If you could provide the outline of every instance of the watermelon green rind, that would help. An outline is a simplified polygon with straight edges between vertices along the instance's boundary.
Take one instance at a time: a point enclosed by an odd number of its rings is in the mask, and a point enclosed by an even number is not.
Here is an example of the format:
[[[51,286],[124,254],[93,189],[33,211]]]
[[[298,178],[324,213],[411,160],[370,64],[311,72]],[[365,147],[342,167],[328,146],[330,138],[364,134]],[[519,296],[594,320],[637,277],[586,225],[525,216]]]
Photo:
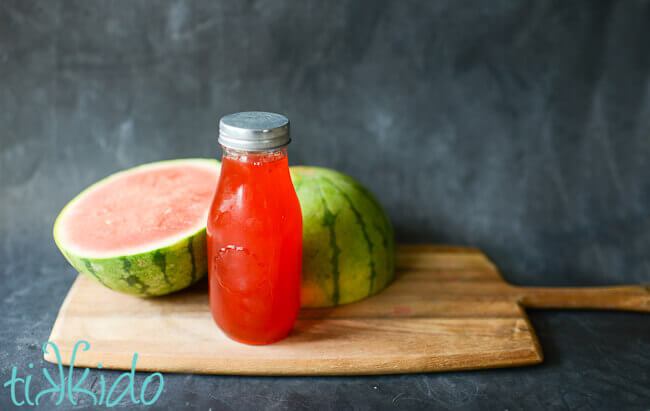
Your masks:
[[[393,230],[387,215],[375,197],[363,186],[348,176],[333,170],[314,167],[291,167],[291,173],[301,205],[303,217],[303,275],[302,306],[307,307],[326,307],[354,302],[375,294],[384,289],[394,278],[395,254],[395,244]]]
[[[53,233],[56,244],[71,265],[94,281],[119,292],[145,297],[165,295],[185,288],[200,280],[207,272],[206,228],[204,223],[191,233],[170,239],[151,249],[122,255],[95,255],[78,250],[62,241],[58,232],[61,220],[67,209],[91,190],[116,177],[131,172],[168,164],[198,164],[219,167],[219,161],[207,159],[179,159],[146,164],[114,174],[92,185],[75,197],[61,212],[54,225]]]

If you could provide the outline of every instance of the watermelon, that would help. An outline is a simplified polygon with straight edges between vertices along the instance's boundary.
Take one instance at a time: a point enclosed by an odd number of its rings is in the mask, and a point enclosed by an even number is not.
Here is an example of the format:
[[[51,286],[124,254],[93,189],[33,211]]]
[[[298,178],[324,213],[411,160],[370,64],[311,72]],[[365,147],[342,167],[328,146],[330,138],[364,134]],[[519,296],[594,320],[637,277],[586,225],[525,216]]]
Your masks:
[[[160,296],[186,288],[201,279],[207,273],[207,260],[205,227],[210,204],[219,174],[219,161],[205,159],[180,159],[147,164],[114,174],[92,185],[68,203],[58,216],[54,226],[55,242],[68,261],[79,271],[98,283],[116,291],[139,296]],[[384,289],[394,279],[395,245],[392,227],[382,207],[368,190],[351,178],[334,170],[314,167],[292,167],[290,171],[300,201],[303,217],[303,269],[302,306],[307,307],[327,307],[358,301]]]
[[[183,289],[198,281],[207,271],[206,232],[207,215],[219,174],[219,164],[216,160],[198,159],[182,159],[147,164],[111,175],[86,189],[65,206],[56,220],[53,231],[55,242],[70,264],[93,280],[116,291],[139,296],[159,296]]]
[[[362,185],[346,175],[330,169],[311,167],[291,167],[291,175],[300,201],[303,217],[303,282],[301,299],[303,307],[327,307],[354,302],[377,293],[386,287],[394,278],[395,252],[394,234],[388,217],[374,196]]]

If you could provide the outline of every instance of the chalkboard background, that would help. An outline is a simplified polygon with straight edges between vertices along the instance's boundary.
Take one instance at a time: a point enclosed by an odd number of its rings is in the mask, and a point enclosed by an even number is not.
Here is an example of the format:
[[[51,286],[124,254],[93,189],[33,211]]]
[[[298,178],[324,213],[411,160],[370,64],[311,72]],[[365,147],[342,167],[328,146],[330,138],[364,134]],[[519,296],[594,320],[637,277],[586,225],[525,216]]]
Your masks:
[[[391,217],[399,241],[465,244],[479,247],[495,261],[510,282],[529,285],[600,285],[650,282],[650,3],[646,1],[230,1],[4,1],[0,5],[0,220],[3,315],[0,329],[2,382],[10,376],[10,366],[38,360],[57,309],[76,273],[57,252],[51,237],[52,222],[64,204],[87,185],[115,171],[146,162],[171,158],[220,156],[216,140],[218,117],[235,111],[260,110],[284,113],[292,120],[291,163],[332,167],[353,176],[375,193]],[[215,398],[248,398],[242,403],[222,402],[223,407],[310,406],[329,400],[330,407],[384,405],[416,407],[434,403],[448,407],[592,406],[607,405],[647,406],[650,395],[650,323],[647,316],[615,313],[540,313],[532,316],[547,354],[547,365],[525,370],[419,376],[328,379],[267,379],[187,376],[171,376],[160,405],[211,405],[207,391]],[[524,401],[522,394],[533,390],[547,393]],[[189,394],[181,387],[191,381],[194,387]],[[562,393],[570,380],[577,388]]]

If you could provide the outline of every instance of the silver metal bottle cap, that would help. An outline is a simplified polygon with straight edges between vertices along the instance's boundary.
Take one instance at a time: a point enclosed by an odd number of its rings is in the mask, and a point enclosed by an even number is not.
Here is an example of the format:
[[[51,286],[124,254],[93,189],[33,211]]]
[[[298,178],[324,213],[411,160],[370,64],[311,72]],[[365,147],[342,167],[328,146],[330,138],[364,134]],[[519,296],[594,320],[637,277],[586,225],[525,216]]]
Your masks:
[[[221,118],[219,125],[219,135],[218,142],[225,147],[237,150],[248,151],[261,151],[277,149],[281,148],[289,144],[290,140],[289,133],[289,122],[288,118],[282,115],[274,113],[252,111],[254,112],[241,112],[228,115]]]

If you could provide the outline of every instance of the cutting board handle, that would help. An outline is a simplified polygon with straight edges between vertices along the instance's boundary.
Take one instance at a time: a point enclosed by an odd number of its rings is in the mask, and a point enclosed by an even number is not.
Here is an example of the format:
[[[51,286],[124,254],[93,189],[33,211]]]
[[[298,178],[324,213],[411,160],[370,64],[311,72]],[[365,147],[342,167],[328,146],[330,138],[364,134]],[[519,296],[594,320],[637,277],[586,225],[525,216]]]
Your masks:
[[[593,287],[577,288],[556,288],[534,287],[514,287],[520,296],[519,300],[522,305],[529,308],[574,309],[605,309],[650,312],[650,285],[632,286]]]

